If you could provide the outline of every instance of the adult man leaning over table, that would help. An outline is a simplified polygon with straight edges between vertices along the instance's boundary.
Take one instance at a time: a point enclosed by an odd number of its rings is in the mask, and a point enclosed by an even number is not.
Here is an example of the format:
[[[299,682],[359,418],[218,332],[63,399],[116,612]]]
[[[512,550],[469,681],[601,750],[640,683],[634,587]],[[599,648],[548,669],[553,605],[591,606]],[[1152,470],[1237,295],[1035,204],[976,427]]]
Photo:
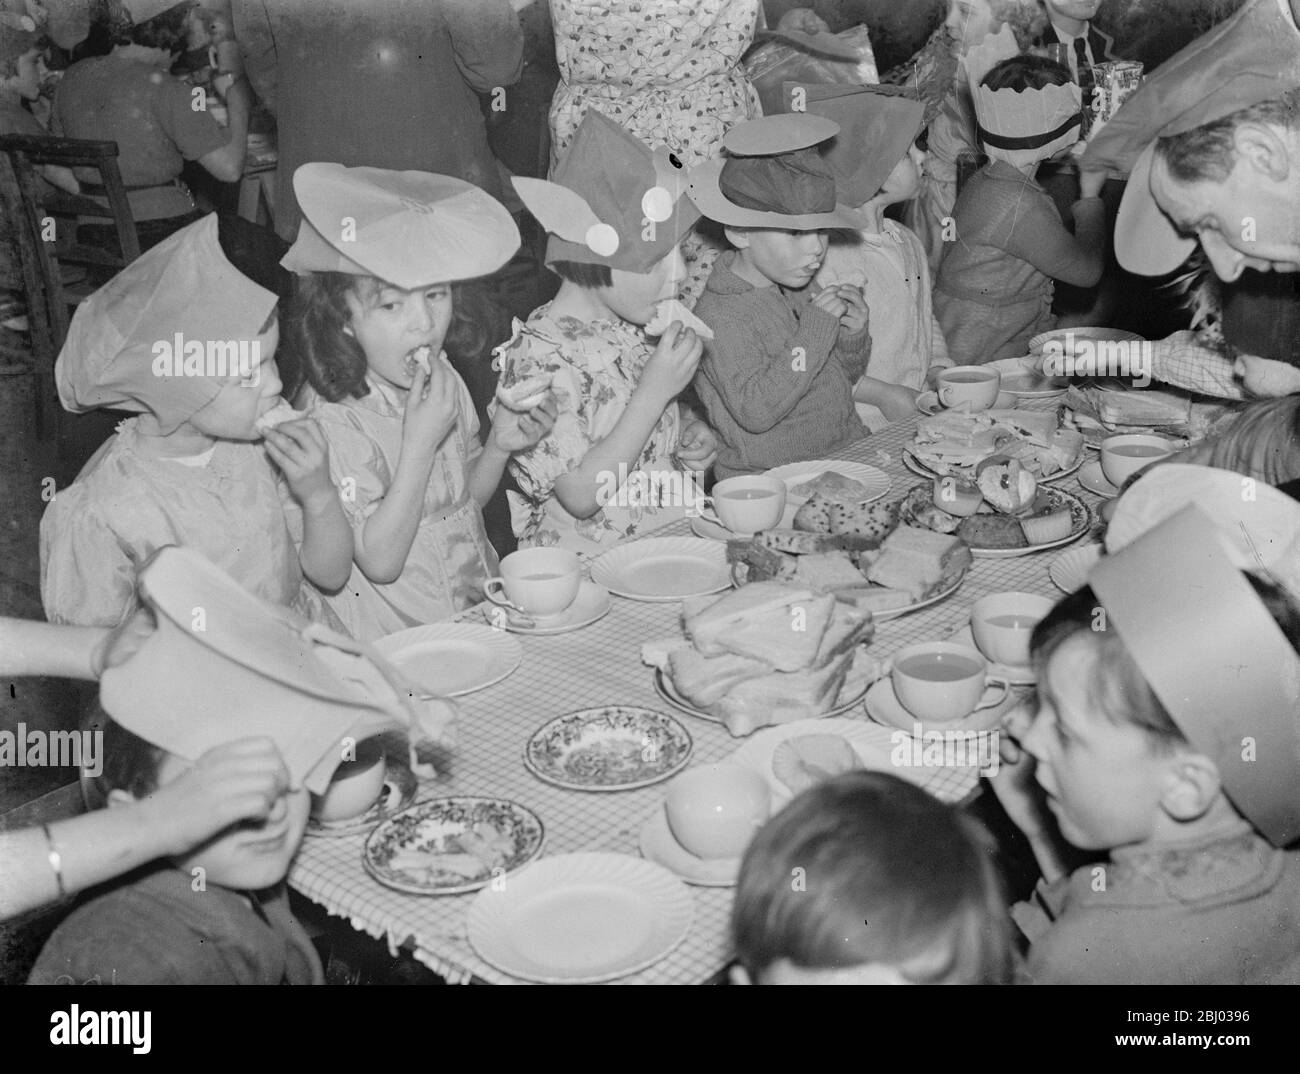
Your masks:
[[[1081,162],[1082,169],[1130,174],[1116,224],[1115,252],[1122,266],[1140,275],[1166,275],[1181,266],[1199,242],[1216,274],[1224,281],[1235,281],[1245,269],[1300,273],[1300,31],[1296,23],[1300,0],[1248,0],[1240,11],[1159,67],[1090,144]],[[1274,484],[1300,477],[1300,395],[1250,405],[1227,431],[1177,458],[1238,470]],[[1285,397],[1300,391],[1300,369],[1249,355],[1234,359],[1197,341],[1193,333],[1178,333],[1153,345],[1153,377],[1208,394],[1240,398]]]

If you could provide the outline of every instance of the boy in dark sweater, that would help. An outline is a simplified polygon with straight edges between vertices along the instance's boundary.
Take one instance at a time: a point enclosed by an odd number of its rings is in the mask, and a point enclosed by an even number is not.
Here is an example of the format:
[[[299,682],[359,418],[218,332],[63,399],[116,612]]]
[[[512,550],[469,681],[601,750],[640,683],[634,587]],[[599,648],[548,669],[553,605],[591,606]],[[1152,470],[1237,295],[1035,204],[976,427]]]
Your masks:
[[[825,456],[868,434],[854,407],[853,386],[865,371],[870,351],[867,310],[861,288],[846,285],[817,289],[809,287],[827,250],[827,229],[863,227],[855,212],[837,204],[834,177],[814,146],[838,133],[838,124],[817,115],[779,115],[738,125],[723,140],[731,155],[696,168],[690,184],[690,195],[705,216],[723,225],[734,250],[720,256],[693,312],[714,332],[694,383],[721,443],[716,468],[718,478],[761,471],[787,463]]]

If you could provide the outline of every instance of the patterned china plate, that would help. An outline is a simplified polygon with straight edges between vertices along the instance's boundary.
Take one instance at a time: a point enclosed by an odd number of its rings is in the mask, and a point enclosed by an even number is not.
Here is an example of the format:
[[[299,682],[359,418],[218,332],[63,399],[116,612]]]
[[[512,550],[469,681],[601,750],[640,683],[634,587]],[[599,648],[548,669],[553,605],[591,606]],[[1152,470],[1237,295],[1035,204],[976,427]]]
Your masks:
[[[508,800],[488,797],[458,796],[425,801],[391,818],[372,832],[363,849],[363,866],[381,884],[406,893],[424,895],[454,894],[472,891],[521,868],[539,853],[545,836],[542,820],[529,808]]]
[[[667,537],[644,539],[615,547],[592,561],[590,574],[593,581],[619,596],[644,602],[665,603],[720,592],[731,587],[731,578],[724,545],[716,541],[692,537]]]
[[[691,737],[677,720],[645,708],[610,706],[577,711],[552,719],[531,736],[525,748],[524,762],[529,771],[541,780],[566,789],[597,792],[627,790],[652,785],[670,777],[689,761],[693,748]]]
[[[543,858],[522,871],[505,886],[484,888],[468,908],[468,941],[483,960],[510,976],[542,983],[596,983],[626,976],[659,962],[677,948],[689,932],[694,914],[694,900],[685,885],[667,869],[638,857],[608,853],[576,853]]]
[[[1066,545],[1084,535],[1091,527],[1093,519],[1092,512],[1079,497],[1055,487],[1047,487],[1040,490],[1052,498],[1052,508],[1069,507],[1072,524],[1070,533],[1057,540],[1016,548],[993,548],[974,545],[967,542],[975,558],[1015,558]]]

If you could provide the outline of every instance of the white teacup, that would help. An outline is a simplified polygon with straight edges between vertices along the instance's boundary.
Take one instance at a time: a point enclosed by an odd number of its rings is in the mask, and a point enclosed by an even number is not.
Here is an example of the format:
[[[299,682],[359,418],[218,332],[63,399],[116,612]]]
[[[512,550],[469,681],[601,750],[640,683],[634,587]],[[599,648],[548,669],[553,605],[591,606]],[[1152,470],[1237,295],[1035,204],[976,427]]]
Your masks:
[[[1027,667],[1030,663],[1029,642],[1033,629],[1050,611],[1055,603],[1049,598],[1031,593],[1011,591],[987,596],[975,602],[971,614],[971,628],[977,647],[988,659],[1000,664],[1016,667]]]
[[[668,823],[674,837],[690,853],[704,859],[729,859],[741,856],[756,831],[766,820],[770,812],[771,792],[766,780],[755,770],[738,765],[725,763],[692,767],[674,780],[665,799]]]
[[[738,534],[747,535],[779,525],[785,510],[787,491],[786,483],[780,479],[759,475],[734,477],[716,483],[708,499],[713,507],[702,509],[700,516]]]
[[[905,709],[918,719],[934,723],[960,720],[975,712],[1001,704],[1006,699],[1010,686],[1005,679],[988,675],[987,660],[974,648],[947,642],[928,642],[907,647],[893,657],[891,675],[896,696]]]
[[[1106,479],[1118,488],[1132,475],[1174,453],[1174,445],[1166,438],[1152,434],[1122,434],[1105,438],[1100,445],[1101,466]]]
[[[981,411],[993,407],[998,400],[1000,391],[1000,373],[995,369],[981,365],[951,366],[938,374],[937,393],[940,402],[945,408],[967,411]]]
[[[311,812],[313,817],[322,822],[337,822],[361,816],[373,805],[383,790],[386,772],[385,755],[382,745],[377,739],[367,739],[357,744],[355,759],[343,761],[335,771],[323,796],[313,796]]]
[[[484,586],[485,594],[489,600],[535,618],[555,617],[565,611],[575,600],[581,583],[581,565],[577,554],[570,550],[558,548],[533,548],[516,551],[501,561],[501,575],[488,579]]]

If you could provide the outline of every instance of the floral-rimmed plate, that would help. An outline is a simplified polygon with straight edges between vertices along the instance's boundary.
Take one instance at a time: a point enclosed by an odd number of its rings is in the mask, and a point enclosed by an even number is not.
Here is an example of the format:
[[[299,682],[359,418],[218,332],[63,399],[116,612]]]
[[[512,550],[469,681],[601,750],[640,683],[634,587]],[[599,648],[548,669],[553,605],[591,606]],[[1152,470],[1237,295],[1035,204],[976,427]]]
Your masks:
[[[1044,487],[1040,491],[1049,497],[1052,509],[1068,508],[1071,515],[1071,531],[1065,536],[1056,540],[1014,548],[996,548],[977,545],[967,542],[973,556],[977,558],[1015,558],[1067,545],[1083,536],[1092,527],[1093,517],[1091,510],[1078,496],[1055,487]],[[915,486],[909,493],[925,486]]]
[[[694,746],[689,733],[676,719],[643,707],[608,706],[572,712],[552,719],[531,736],[524,750],[524,764],[540,780],[566,789],[599,792],[619,791],[648,786],[667,779],[688,763]]]
[[[521,979],[554,984],[596,983],[623,977],[653,965],[672,952],[688,935],[694,915],[694,900],[682,881],[662,866],[630,855],[606,853],[575,853],[544,858],[533,863],[505,885],[486,887],[474,900],[467,915],[468,939],[480,958],[502,972]]]
[[[430,895],[455,894],[472,891],[523,867],[540,852],[546,831],[537,813],[519,803],[493,797],[457,796],[424,801],[382,823],[367,839],[363,852],[363,866],[382,885],[410,894]]]
[[[387,759],[383,791],[375,803],[364,813],[356,817],[331,822],[321,821],[313,817],[309,818],[306,829],[307,836],[330,838],[346,837],[366,833],[380,823],[408,808],[414,800],[419,784],[414,774],[403,760],[391,755]]]

